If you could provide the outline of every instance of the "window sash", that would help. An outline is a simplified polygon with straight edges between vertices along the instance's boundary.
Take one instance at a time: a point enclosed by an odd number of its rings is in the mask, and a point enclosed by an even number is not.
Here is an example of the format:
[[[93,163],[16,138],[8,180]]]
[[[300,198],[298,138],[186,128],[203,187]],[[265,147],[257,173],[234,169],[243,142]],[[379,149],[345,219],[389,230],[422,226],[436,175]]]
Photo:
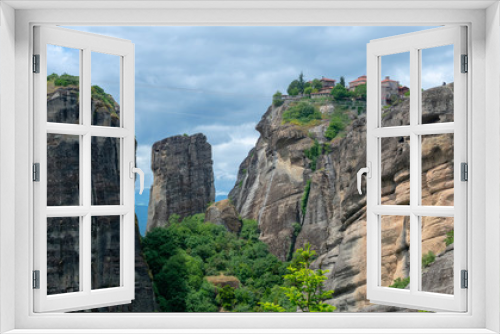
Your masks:
[[[129,177],[129,162],[135,162],[134,111],[134,49],[133,44],[128,41],[65,29],[64,28],[43,27],[35,27],[34,46],[34,53],[40,55],[40,73],[34,75],[34,107],[35,113],[34,134],[34,161],[40,163],[40,181],[34,184],[34,270],[40,270],[40,288],[34,290],[34,312],[62,312],[129,303],[134,297],[135,289],[134,252],[135,244],[134,195],[134,179]],[[46,49],[48,44],[80,50],[80,124],[51,123],[47,122],[47,53]],[[79,217],[79,291],[61,294],[47,295],[47,217]],[[80,143],[79,173],[80,177],[79,206],[47,206],[47,134],[79,135]],[[91,125],[91,52],[98,52],[119,56],[121,76],[120,128],[116,128]],[[91,290],[91,222],[92,216],[120,215],[120,287]],[[120,138],[120,205],[109,205],[103,206],[91,205],[91,140],[93,136]]]
[[[372,177],[367,180],[367,298],[373,303],[428,310],[463,312],[467,310],[467,289],[461,289],[460,278],[460,271],[467,268],[467,183],[460,180],[460,163],[468,161],[466,148],[467,136],[466,111],[467,102],[466,75],[461,73],[460,55],[467,53],[465,40],[466,28],[455,26],[429,30],[371,41],[367,47],[368,98],[367,105],[367,161],[372,167]],[[454,123],[420,124],[421,85],[420,81],[421,63],[420,50],[454,44]],[[419,291],[422,274],[421,261],[421,216],[454,217],[454,295],[448,295]],[[421,135],[454,133],[454,207],[425,206],[421,205]],[[398,127],[381,127],[381,108],[380,79],[381,56],[404,52],[410,52],[410,92],[420,92],[410,96],[410,125]],[[410,290],[398,289],[379,286],[381,274],[381,214],[386,215],[405,215],[410,217]],[[381,138],[410,136],[410,205],[381,205]]]

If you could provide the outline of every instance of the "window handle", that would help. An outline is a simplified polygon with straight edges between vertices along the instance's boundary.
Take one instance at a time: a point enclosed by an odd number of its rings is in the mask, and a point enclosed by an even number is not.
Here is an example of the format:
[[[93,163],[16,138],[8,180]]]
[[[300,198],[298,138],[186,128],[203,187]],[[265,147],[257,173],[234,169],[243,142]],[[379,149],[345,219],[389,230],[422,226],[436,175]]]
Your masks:
[[[139,194],[143,195],[142,194],[144,189],[144,173],[141,169],[134,166],[134,162],[130,162],[129,165],[129,175],[131,179],[134,179],[135,173],[139,174],[140,186],[140,190]]]
[[[361,184],[361,180],[362,174],[367,174],[367,178],[371,178],[371,162],[367,162],[367,165],[369,166],[360,169],[357,173],[357,189],[359,194],[362,195]]]

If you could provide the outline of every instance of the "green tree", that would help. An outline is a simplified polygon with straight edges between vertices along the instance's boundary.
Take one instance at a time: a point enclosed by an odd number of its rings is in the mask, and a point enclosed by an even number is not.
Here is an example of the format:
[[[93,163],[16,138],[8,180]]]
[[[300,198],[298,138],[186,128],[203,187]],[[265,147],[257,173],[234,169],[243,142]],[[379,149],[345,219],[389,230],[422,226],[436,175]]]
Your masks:
[[[299,93],[300,92],[298,88],[296,87],[293,88],[289,90],[288,91],[289,95],[293,96],[297,96]]]
[[[216,300],[224,309],[230,311],[233,309],[236,302],[235,289],[229,285],[225,285],[224,287],[219,289],[218,292],[218,296],[217,294]]]
[[[354,91],[354,97],[358,100],[366,101],[367,95],[366,84],[357,85]]]
[[[289,274],[284,276],[286,286],[281,288],[290,301],[292,305],[297,307],[303,312],[332,312],[337,308],[324,302],[326,299],[331,299],[334,292],[333,290],[324,290],[323,284],[328,278],[324,275],[330,271],[319,269],[316,270],[310,269],[312,261],[316,255],[315,251],[310,249],[311,245],[307,243],[304,248],[298,249],[295,254],[294,259],[288,268]],[[284,312],[283,306],[273,303],[267,302],[261,304],[265,311],[276,312]]]
[[[311,85],[313,88],[314,89],[318,89],[318,90],[322,88],[322,84],[320,80],[315,78],[314,80],[313,78]]]
[[[331,90],[331,94],[335,100],[339,101],[348,99],[350,96],[349,91],[340,83],[339,83]]]
[[[154,278],[154,284],[158,292],[160,309],[164,312],[182,312],[186,311],[186,298],[189,292],[187,281],[187,273],[185,257],[181,254],[177,254],[168,259],[162,269]]]
[[[345,80],[344,76],[341,76],[340,78],[339,85],[340,85],[344,87],[346,87]]]
[[[304,93],[305,85],[304,77],[302,72],[301,72],[298,79],[298,88],[300,93]]]
[[[304,94],[309,96],[310,97],[311,92],[312,94],[313,89],[312,87],[308,87],[304,89]]]
[[[299,91],[299,81],[297,80],[293,80],[289,85],[287,89],[288,94],[291,95],[298,95]]]

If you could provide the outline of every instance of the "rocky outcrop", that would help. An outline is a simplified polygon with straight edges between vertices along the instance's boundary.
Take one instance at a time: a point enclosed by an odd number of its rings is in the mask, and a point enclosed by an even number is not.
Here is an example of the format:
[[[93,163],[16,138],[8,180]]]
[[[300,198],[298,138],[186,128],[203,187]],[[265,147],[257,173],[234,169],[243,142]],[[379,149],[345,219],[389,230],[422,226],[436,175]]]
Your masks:
[[[227,199],[220,201],[213,204],[208,207],[205,214],[205,222],[210,222],[214,224],[220,225],[225,227],[228,232],[232,232],[238,234],[240,233],[242,226],[242,222],[233,204]]]
[[[164,226],[172,214],[178,215],[182,218],[199,213],[204,213],[208,203],[213,202],[215,198],[214,176],[211,146],[203,134],[196,134],[191,136],[181,135],[170,137],[157,142],[152,146],[151,166],[154,176],[154,180],[150,190],[150,198],[148,212],[147,232],[155,227]]]
[[[327,117],[311,127],[299,126],[283,122],[283,114],[290,104],[287,100],[281,107],[269,107],[256,128],[262,135],[240,167],[237,182],[229,196],[244,219],[257,219],[261,232],[260,239],[268,244],[270,251],[283,260],[289,258],[292,251],[309,242],[319,255],[314,265],[329,270],[326,288],[335,290],[334,298],[329,302],[342,311],[383,311],[400,309],[371,306],[366,299],[366,196],[358,194],[356,187],[356,172],[366,164],[366,117],[350,110],[344,112],[351,121],[342,137],[328,142],[324,136],[329,122]],[[453,205],[453,136],[448,135],[422,136],[422,203],[428,205]],[[382,203],[387,204],[409,204],[409,137],[382,139]],[[409,274],[409,221],[403,217],[393,217],[386,220],[383,236],[383,284],[389,286],[398,278],[406,278]],[[423,120],[428,123],[453,120],[453,84],[423,91]],[[430,250],[435,254],[442,254],[446,249],[446,233],[453,229],[453,219],[428,219],[422,223],[422,253],[427,254]],[[408,124],[409,98],[405,98],[384,111],[382,125],[391,126]],[[303,151],[314,144],[315,139],[322,147],[322,153],[318,156],[315,170]],[[433,289],[448,289],[452,282],[443,272],[438,272],[442,277]],[[331,103],[326,103],[319,109],[325,117],[331,114],[337,107]],[[294,239],[294,222],[301,225],[300,233]],[[308,198],[305,204],[302,197],[308,186]]]
[[[223,274],[218,275],[220,276],[204,276],[207,281],[215,286],[219,287],[230,286],[233,288],[238,289],[241,285],[241,283],[236,276],[227,276]]]
[[[80,241],[79,228],[81,223],[78,218],[47,218],[47,284],[48,294],[66,293],[79,290],[79,278],[82,274],[79,270]],[[47,206],[80,205],[80,171],[79,167],[80,145],[78,136],[48,134],[47,139]],[[115,216],[93,217],[91,224],[92,245],[91,250],[91,287],[95,289],[118,286],[120,278],[120,220]],[[119,139],[105,137],[93,137],[91,141],[91,204],[96,205],[120,205],[120,196]],[[91,310],[101,312],[153,312],[158,309],[155,302],[152,283],[147,264],[143,258],[140,240],[140,234],[136,225],[135,244],[135,265],[136,281],[135,300],[129,304]],[[58,87],[49,81],[47,101],[48,120],[53,122],[68,123],[80,123],[78,86]],[[108,94],[106,103],[97,97],[92,97],[92,125],[119,126],[119,106]]]

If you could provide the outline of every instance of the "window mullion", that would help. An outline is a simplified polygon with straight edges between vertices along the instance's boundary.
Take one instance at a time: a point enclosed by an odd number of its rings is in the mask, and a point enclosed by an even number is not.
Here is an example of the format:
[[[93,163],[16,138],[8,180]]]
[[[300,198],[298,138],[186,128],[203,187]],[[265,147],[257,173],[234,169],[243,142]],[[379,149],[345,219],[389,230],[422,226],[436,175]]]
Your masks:
[[[419,262],[420,261],[419,250],[420,239],[419,218],[414,211],[420,203],[419,199],[420,195],[419,170],[419,137],[414,131],[419,123],[419,114],[420,86],[420,69],[419,50],[413,47],[410,51],[410,91],[418,94],[411,94],[410,99],[410,125],[411,129],[410,138],[410,207],[411,211],[410,216],[410,290],[412,294],[417,293],[419,286],[420,267]]]
[[[91,53],[90,49],[86,48],[82,50],[83,60],[81,64],[81,96],[80,100],[81,106],[83,125],[86,129],[85,133],[82,137],[82,143],[83,147],[82,151],[83,157],[81,160],[83,177],[81,185],[83,192],[83,206],[90,210],[91,202],[91,135],[90,131],[91,121]],[[82,265],[82,283],[84,292],[90,293],[91,289],[91,216],[89,210],[83,217],[83,230],[80,256]]]

